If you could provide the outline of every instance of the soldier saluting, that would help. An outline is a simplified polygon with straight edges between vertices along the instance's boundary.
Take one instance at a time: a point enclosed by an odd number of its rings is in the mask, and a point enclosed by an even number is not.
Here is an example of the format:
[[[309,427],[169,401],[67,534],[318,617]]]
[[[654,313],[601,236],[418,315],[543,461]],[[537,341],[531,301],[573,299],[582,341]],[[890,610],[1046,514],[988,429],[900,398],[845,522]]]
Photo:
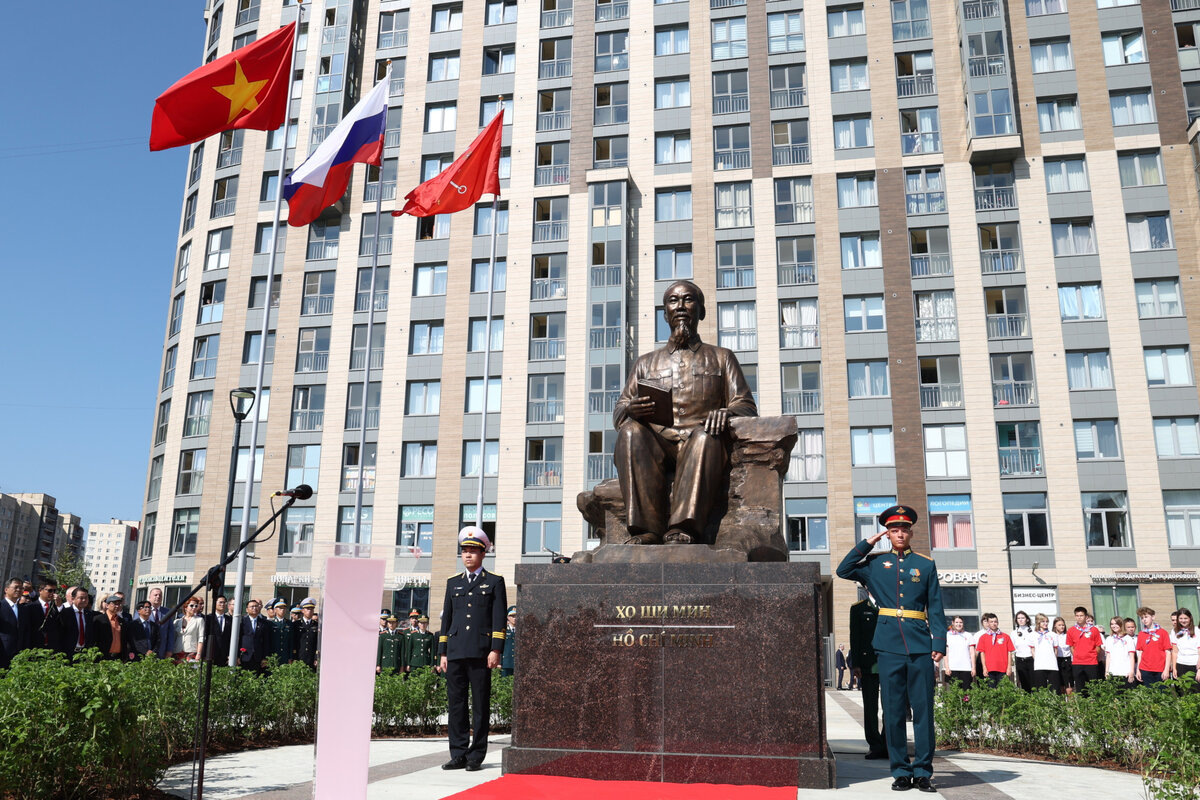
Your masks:
[[[856,544],[835,570],[838,577],[863,583],[879,603],[878,619],[872,643],[876,654],[884,713],[885,735],[893,781],[892,790],[902,791],[915,787],[924,792],[936,792],[930,781],[935,743],[933,711],[934,671],[928,659],[939,663],[946,650],[944,613],[934,560],[910,550],[911,527],[918,515],[910,506],[896,505],[882,512],[877,519],[884,530]],[[916,755],[911,763],[907,754],[906,717],[911,707]],[[892,547],[885,553],[871,553],[872,547],[886,535]]]

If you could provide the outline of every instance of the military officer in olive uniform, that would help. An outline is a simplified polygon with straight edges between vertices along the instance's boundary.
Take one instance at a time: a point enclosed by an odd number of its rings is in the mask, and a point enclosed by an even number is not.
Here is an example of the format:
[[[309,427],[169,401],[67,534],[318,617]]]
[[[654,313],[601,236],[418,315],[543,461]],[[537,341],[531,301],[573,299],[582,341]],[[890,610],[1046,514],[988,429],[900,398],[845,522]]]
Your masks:
[[[451,759],[441,766],[444,770],[463,769],[474,771],[480,770],[487,750],[490,715],[491,670],[498,669],[505,639],[506,586],[503,577],[489,573],[482,566],[485,552],[491,548],[490,539],[482,529],[468,525],[458,534],[464,572],[448,578],[438,643],[440,668],[447,680],[449,746]],[[469,687],[472,710],[469,735],[467,705]]]
[[[282,599],[277,599],[272,603],[275,610],[275,616],[269,620],[269,628],[270,644],[269,655],[275,655],[280,666],[290,663],[294,656],[292,634],[292,624],[288,617],[288,603]]]
[[[385,630],[379,634],[377,648],[377,674],[402,672],[406,653],[406,635],[398,629],[398,619],[393,614],[387,617]]]
[[[435,662],[435,655],[437,648],[437,637],[428,630],[429,617],[422,615],[417,618],[417,628],[407,635],[406,664],[408,673],[421,668],[432,667]]]
[[[302,661],[311,668],[315,668],[318,656],[318,623],[314,616],[316,605],[315,599],[307,597],[300,603],[301,619],[292,622],[292,633],[294,652],[294,660]]]
[[[886,738],[894,790],[918,789],[927,792],[936,792],[930,781],[935,744],[933,710],[935,671],[930,662],[938,663],[946,652],[945,621],[935,561],[910,550],[911,527],[918,517],[914,509],[899,504],[886,510],[877,517],[884,530],[856,544],[837,567],[837,576],[862,583],[879,602],[878,619],[873,639],[883,701]],[[910,707],[913,718],[915,758],[908,761],[905,721]],[[871,553],[873,548],[886,534],[892,547],[885,553]]]
[[[513,676],[515,669],[515,651],[516,633],[515,629],[516,619],[516,605],[508,607],[504,647],[501,658],[501,676]]]
[[[866,591],[859,588],[860,599],[850,609],[850,654],[854,677],[857,678],[862,693],[865,737],[868,747],[867,759],[880,759],[888,757],[884,734],[879,725],[879,677],[877,659],[872,643],[878,617],[878,609]]]

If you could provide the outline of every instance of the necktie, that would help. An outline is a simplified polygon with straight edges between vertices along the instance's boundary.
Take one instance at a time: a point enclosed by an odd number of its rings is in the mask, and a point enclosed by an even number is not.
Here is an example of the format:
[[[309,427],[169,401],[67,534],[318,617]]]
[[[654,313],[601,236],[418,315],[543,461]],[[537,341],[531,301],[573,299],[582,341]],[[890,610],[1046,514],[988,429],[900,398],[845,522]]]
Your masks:
[[[83,615],[81,611],[77,611],[77,617],[78,639],[77,643],[79,647],[83,647],[85,644],[85,632]]]

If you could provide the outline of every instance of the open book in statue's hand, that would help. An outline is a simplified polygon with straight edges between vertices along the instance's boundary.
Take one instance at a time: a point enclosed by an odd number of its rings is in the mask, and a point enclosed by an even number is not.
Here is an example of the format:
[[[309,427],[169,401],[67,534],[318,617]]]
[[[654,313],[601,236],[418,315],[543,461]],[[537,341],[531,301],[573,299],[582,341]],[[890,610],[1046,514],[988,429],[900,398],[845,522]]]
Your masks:
[[[637,381],[638,397],[651,399],[654,404],[652,415],[642,418],[642,421],[651,423],[666,427],[670,427],[674,425],[672,395],[671,390],[665,390],[656,385],[641,381]]]

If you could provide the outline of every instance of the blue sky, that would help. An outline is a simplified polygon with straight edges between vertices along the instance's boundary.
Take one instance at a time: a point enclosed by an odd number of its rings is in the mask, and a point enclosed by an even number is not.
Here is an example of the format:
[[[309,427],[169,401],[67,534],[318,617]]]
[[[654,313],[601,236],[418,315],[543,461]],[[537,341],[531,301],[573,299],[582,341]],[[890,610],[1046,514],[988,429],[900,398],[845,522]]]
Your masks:
[[[59,511],[79,514],[85,523],[140,518],[158,375],[188,148],[150,154],[147,145],[153,98],[201,62],[204,0],[143,0],[128,3],[19,3],[6,6],[5,42],[0,61],[9,77],[0,89],[5,124],[0,125],[0,182],[6,197],[6,241],[0,259],[0,492],[45,492],[57,498]]]

